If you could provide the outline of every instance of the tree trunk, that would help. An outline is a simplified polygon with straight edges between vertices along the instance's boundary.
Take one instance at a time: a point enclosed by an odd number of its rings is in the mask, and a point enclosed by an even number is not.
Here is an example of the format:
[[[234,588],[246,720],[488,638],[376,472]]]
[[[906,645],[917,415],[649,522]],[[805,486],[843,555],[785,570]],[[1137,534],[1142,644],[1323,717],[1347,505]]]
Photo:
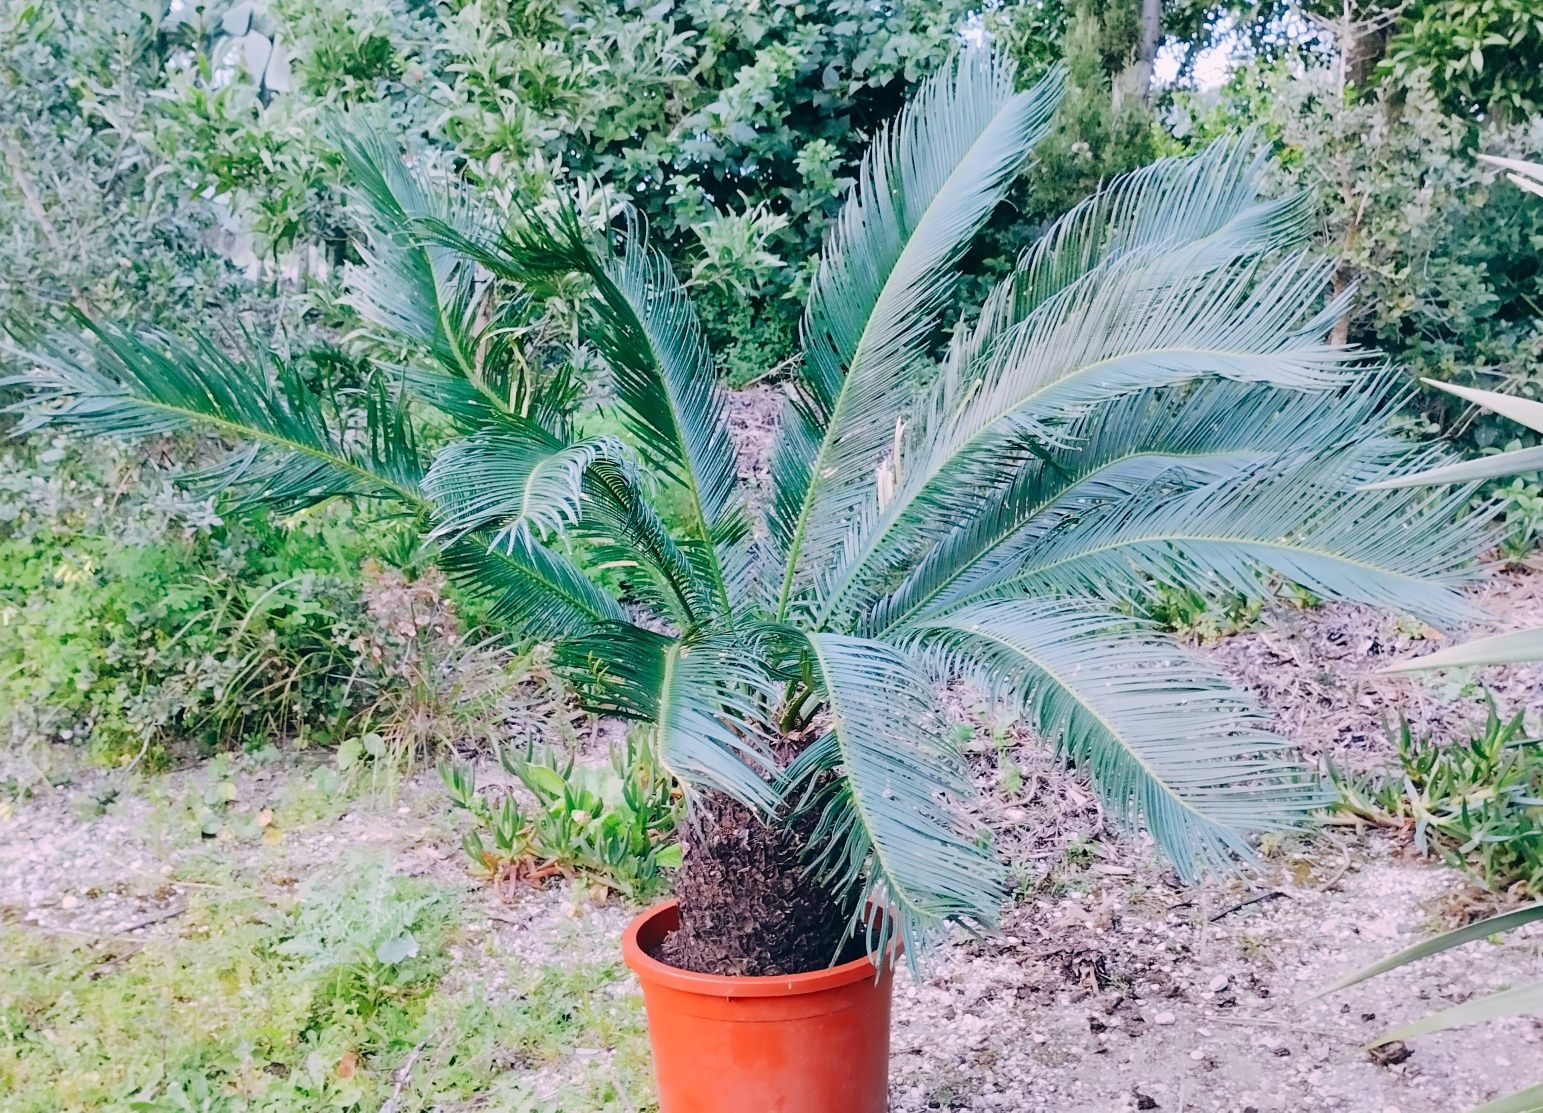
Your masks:
[[[813,810],[788,826],[766,826],[753,812],[723,794],[705,791],[692,800],[682,832],[683,861],[674,885],[680,904],[680,927],[664,940],[657,959],[693,971],[726,975],[780,975],[825,968],[839,958],[855,957],[847,926],[852,894],[838,895],[811,879],[803,852],[819,815]]]
[[[1133,79],[1134,91],[1142,104],[1149,103],[1154,73],[1156,55],[1161,38],[1162,0],[1142,0]]]

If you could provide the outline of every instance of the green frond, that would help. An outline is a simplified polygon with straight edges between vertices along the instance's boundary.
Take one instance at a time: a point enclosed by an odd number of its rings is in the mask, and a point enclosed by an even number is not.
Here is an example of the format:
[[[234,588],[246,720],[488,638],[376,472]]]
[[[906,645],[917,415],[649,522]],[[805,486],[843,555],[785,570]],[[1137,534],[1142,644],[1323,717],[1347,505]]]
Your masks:
[[[605,624],[626,624],[626,616],[618,603],[585,575],[570,559],[527,536],[516,538],[505,548],[492,549],[485,538],[470,536],[441,547],[437,563],[468,591],[486,600],[489,620],[518,635],[549,643],[571,638]]]
[[[1144,826],[1185,878],[1249,855],[1248,833],[1294,827],[1324,801],[1285,739],[1273,734],[1250,701],[1207,665],[1152,627],[1082,600],[1015,600],[984,601],[915,628],[914,642],[940,676],[963,676],[1002,697],[1019,700],[1040,734],[1088,772],[1097,791],[1115,817]]]
[[[770,819],[778,802],[772,785],[779,768],[756,723],[765,718],[765,706],[777,697],[766,669],[762,631],[732,628],[676,638],[614,623],[560,644],[556,649],[557,664],[591,709],[655,724],[660,760],[688,791],[706,788],[721,790]]]
[[[647,243],[646,230],[637,216],[629,210],[616,253],[598,251],[571,206],[562,206],[554,218],[528,213],[492,247],[478,256],[496,271],[511,276],[584,274],[594,282],[597,296],[585,334],[612,370],[619,404],[629,432],[644,455],[687,493],[700,571],[712,584],[721,611],[730,605],[720,549],[745,531],[744,509],[736,493],[737,458],[725,417],[725,398],[693,305],[664,255]]]
[[[497,288],[478,267],[486,262],[495,237],[489,218],[458,185],[437,183],[419,164],[410,166],[399,148],[362,129],[334,136],[365,233],[361,264],[347,270],[347,302],[373,323],[432,357],[426,361],[410,358],[394,370],[412,395],[439,410],[465,432],[506,421],[533,422],[565,438],[578,393],[568,365],[549,369],[532,360],[524,346],[539,310],[520,279]]]
[[[941,710],[925,677],[891,644],[828,633],[812,633],[807,641],[829,717],[827,735],[799,759],[782,786],[785,797],[821,809],[820,819],[810,841],[817,850],[813,867],[838,893],[865,882],[865,890],[854,910],[854,921],[870,902],[892,913],[869,926],[869,953],[883,955],[897,935],[912,960],[929,938],[954,919],[986,924],[994,921],[1003,896],[1004,871],[984,845],[982,835],[966,809],[971,793],[962,756],[949,745]],[[841,774],[820,788],[820,779],[830,769]]]
[[[938,612],[1016,571],[1031,531],[1042,534],[1052,520],[1093,511],[1112,500],[1128,499],[1163,480],[1169,490],[1199,487],[1288,455],[1315,452],[1330,453],[1380,437],[1403,394],[1390,372],[1343,391],[1298,392],[1257,384],[1216,381],[1197,389],[1175,387],[1127,395],[1091,409],[1067,425],[1041,456],[1030,456],[1010,481],[977,499],[973,508],[954,505],[955,492],[940,490],[917,500],[912,520],[902,519],[883,563],[874,561],[843,618],[874,636],[928,609]]]
[[[1381,489],[1472,481],[1543,471],[1543,448],[1535,447],[1500,453],[1490,456],[1449,464],[1436,468],[1379,482],[1369,489]],[[1425,385],[1450,393],[1517,422],[1534,431],[1543,432],[1543,403],[1532,400],[1425,379]]]
[[[244,444],[218,464],[186,478],[190,484],[211,494],[230,490],[242,505],[293,511],[339,496],[397,500],[413,511],[420,508],[421,463],[412,430],[396,401],[376,382],[352,399],[365,418],[363,431],[352,430],[346,413],[308,388],[294,367],[270,357],[234,359],[203,339],[190,345],[153,332],[138,336],[111,325],[81,319],[86,338],[55,334],[33,351],[17,354],[33,367],[7,382],[24,390],[24,398],[7,409],[20,415],[17,434],[46,428],[131,439],[187,429]]]
[[[363,265],[348,268],[346,301],[370,322],[423,348],[450,374],[470,383],[478,383],[478,330],[476,315],[482,291],[474,268],[463,255],[415,234],[414,223],[427,220],[440,221],[469,235],[484,222],[464,193],[432,184],[421,170],[409,168],[401,150],[372,127],[334,128],[333,142],[343,161],[350,193],[365,223],[366,237],[359,249]]]
[[[879,133],[862,164],[858,179],[827,240],[806,306],[799,419],[783,421],[787,429],[774,450],[773,476],[778,488],[767,527],[772,546],[785,566],[777,610],[783,615],[802,579],[825,564],[841,541],[840,524],[866,493],[899,421],[913,398],[921,364],[957,277],[956,264],[1002,197],[1034,144],[1047,132],[1062,89],[1062,73],[1057,69],[1026,93],[1014,92],[1015,69],[1004,57],[985,50],[967,50],[924,83],[895,122]]]
[[[1333,265],[1297,255],[1258,275],[1254,259],[1219,263],[1203,244],[1173,249],[1149,248],[1112,259],[1041,304],[969,367],[949,362],[888,464],[894,492],[872,483],[865,502],[845,519],[843,547],[816,584],[822,617],[846,607],[846,593],[868,576],[867,565],[913,543],[906,532],[942,529],[977,512],[981,497],[1008,484],[1019,469],[1054,448],[1068,420],[1122,395],[1206,378],[1261,383],[1298,390],[1331,390],[1365,374],[1365,357],[1324,342],[1331,317],[1319,308]]]
[[[567,532],[585,541],[588,561],[596,567],[637,568],[645,574],[646,582],[633,581],[632,586],[665,619],[690,627],[713,613],[712,583],[673,537],[644,492],[644,478],[630,450],[615,437],[597,437],[566,444],[538,426],[504,417],[490,431],[450,443],[437,454],[423,482],[425,492],[435,503],[436,523],[429,539],[452,542],[475,532],[486,536],[492,548],[511,548],[517,540]]]
[[[1034,309],[1106,262],[1136,252],[1189,245],[1203,247],[1203,257],[1220,263],[1305,247],[1313,232],[1313,214],[1309,195],[1302,191],[1279,198],[1264,198],[1265,173],[1270,163],[1269,147],[1252,132],[1216,140],[1196,155],[1166,158],[1113,180],[1062,216],[1021,257],[1011,275],[993,291],[966,347],[978,351],[1009,325],[1024,320]]]
[[[515,538],[531,533],[542,540],[581,520],[584,477],[601,459],[621,468],[632,482],[636,482],[635,469],[626,448],[614,437],[593,437],[570,444],[558,444],[534,433],[503,430],[483,433],[452,442],[437,453],[423,481],[423,490],[436,504],[438,520],[430,538],[454,540],[476,531],[490,531],[494,547],[512,544]]]
[[[1324,598],[1352,600],[1427,617],[1435,622],[1472,620],[1483,614],[1457,590],[1476,570],[1476,557],[1490,541],[1484,525],[1492,510],[1471,511],[1472,488],[1455,488],[1442,492],[1366,492],[1358,488],[1433,460],[1432,450],[1414,450],[1380,438],[1333,453],[1304,453],[1271,460],[1191,490],[1160,483],[1098,507],[1044,515],[1041,528],[1028,528],[998,560],[998,578],[977,584],[976,591],[992,595],[1083,594],[1120,601],[1141,595],[1148,580],[1238,593],[1255,600],[1269,598],[1263,572],[1274,572]]]

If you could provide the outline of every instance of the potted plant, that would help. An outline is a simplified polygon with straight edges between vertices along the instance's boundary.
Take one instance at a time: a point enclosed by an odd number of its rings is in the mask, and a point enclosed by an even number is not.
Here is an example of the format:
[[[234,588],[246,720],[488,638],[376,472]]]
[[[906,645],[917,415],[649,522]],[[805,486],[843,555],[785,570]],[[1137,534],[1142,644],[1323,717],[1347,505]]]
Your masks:
[[[488,594],[491,615],[544,642],[592,709],[653,724],[659,756],[689,793],[677,901],[645,913],[626,933],[626,957],[643,978],[665,1110],[881,1110],[885,1104],[889,977],[901,953],[913,960],[953,923],[987,927],[1003,902],[1005,870],[971,811],[971,773],[945,727],[934,684],[962,677],[1021,707],[1042,736],[1088,773],[1112,816],[1144,824],[1184,876],[1249,853],[1249,833],[1293,825],[1321,800],[1312,781],[1245,694],[1138,614],[1154,580],[1268,598],[1275,580],[1445,621],[1471,613],[1457,587],[1479,543],[1466,489],[1369,492],[1363,487],[1446,459],[1387,431],[1397,380],[1371,358],[1323,339],[1343,304],[1326,297],[1334,267],[1305,251],[1312,220],[1302,198],[1261,195],[1266,153],[1252,140],[1225,141],[1117,180],[1048,228],[974,312],[959,313],[960,262],[1049,123],[1061,88],[1055,72],[1023,93],[1002,57],[970,49],[925,82],[864,159],[810,283],[802,345],[763,490],[743,481],[712,359],[686,291],[635,220],[607,222],[609,244],[570,206],[491,221],[468,193],[434,188],[368,132],[338,141],[368,227],[350,301],[396,344],[345,392],[318,385],[315,361],[240,356],[96,323],[33,345],[19,425],[125,436],[200,428],[241,446],[193,478],[246,504],[293,510],[336,497],[387,501],[420,525],[449,572]],[[541,371],[529,307],[554,294],[576,301],[584,346],[606,364],[621,432],[603,432],[578,402],[571,362]]]

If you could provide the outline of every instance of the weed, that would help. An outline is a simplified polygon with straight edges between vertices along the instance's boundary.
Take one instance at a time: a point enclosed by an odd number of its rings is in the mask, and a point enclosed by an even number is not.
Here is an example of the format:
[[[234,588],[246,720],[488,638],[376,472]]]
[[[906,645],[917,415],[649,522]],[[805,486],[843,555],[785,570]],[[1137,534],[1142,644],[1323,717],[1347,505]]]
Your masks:
[[[1537,482],[1519,476],[1498,487],[1494,494],[1500,501],[1504,529],[1497,548],[1507,564],[1520,564],[1533,553],[1543,535],[1543,489]]]
[[[1256,624],[1262,610],[1260,602],[1240,596],[1215,597],[1185,586],[1154,583],[1138,608],[1139,614],[1171,630],[1208,644]]]
[[[1441,745],[1426,737],[1414,738],[1407,722],[1401,722],[1396,738],[1399,767],[1397,775],[1362,778],[1349,777],[1330,765],[1327,772],[1339,795],[1338,809],[1361,819],[1407,832],[1422,852],[1440,857],[1466,870],[1490,891],[1537,897],[1543,894],[1543,741],[1524,735],[1522,713],[1502,720],[1491,698],[1483,728],[1467,741]]]
[[[378,1108],[393,1087],[392,1072],[420,1041],[429,994],[448,965],[444,942],[453,910],[449,895],[392,874],[376,859],[349,859],[317,879],[288,910],[229,885],[196,889],[177,925],[178,937],[93,946],[27,929],[0,933],[0,962],[9,973],[0,985],[0,1085],[8,1112],[36,1113],[108,1108],[150,1113],[260,1109],[291,1113],[321,1109]]]
[[[503,750],[500,756],[503,767],[535,800],[526,805],[512,790],[478,789],[471,765],[442,763],[439,770],[455,806],[470,815],[474,825],[461,844],[474,868],[497,884],[538,883],[554,875],[580,873],[634,898],[646,895],[662,884],[662,870],[679,864],[679,846],[667,841],[678,820],[678,806],[669,781],[647,748],[629,736],[623,750],[612,755],[611,770],[576,768],[574,762],[536,761],[532,751]]]

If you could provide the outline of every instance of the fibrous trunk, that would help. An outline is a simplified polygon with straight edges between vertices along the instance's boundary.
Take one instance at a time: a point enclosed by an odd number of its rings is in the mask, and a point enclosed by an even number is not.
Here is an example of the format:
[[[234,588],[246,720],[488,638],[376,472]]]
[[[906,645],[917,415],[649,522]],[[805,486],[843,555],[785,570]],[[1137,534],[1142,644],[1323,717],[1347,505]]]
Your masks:
[[[657,957],[672,965],[693,971],[738,976],[791,974],[830,966],[835,960],[855,957],[849,933],[850,894],[839,895],[814,880],[806,867],[805,846],[818,817],[813,811],[787,824],[766,825],[755,813],[721,793],[704,792],[693,799],[682,833],[683,860],[674,884],[680,907],[680,928],[666,938]]]

